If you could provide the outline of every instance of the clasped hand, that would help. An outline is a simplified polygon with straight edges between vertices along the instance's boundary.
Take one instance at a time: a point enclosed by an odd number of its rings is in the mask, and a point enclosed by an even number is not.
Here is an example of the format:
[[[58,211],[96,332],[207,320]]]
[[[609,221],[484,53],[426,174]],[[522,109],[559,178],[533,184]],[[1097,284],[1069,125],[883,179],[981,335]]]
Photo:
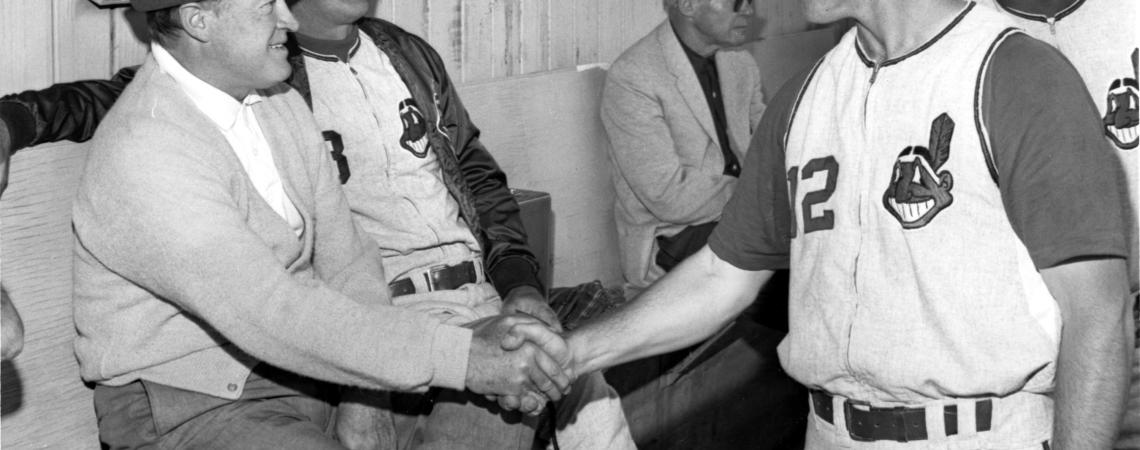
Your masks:
[[[532,316],[524,314],[505,314],[485,318],[465,325],[473,330],[473,334],[466,380],[468,389],[496,401],[505,409],[512,410],[517,409],[529,414],[539,414],[547,401],[557,401],[567,394],[575,375],[570,367],[571,356],[569,347],[559,334],[547,324]]]

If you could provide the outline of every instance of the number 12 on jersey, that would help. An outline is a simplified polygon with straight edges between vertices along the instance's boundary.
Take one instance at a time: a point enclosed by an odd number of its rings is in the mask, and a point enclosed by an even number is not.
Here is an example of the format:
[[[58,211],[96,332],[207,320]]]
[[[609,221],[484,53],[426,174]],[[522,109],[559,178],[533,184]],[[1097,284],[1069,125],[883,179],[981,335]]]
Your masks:
[[[834,228],[834,211],[824,208],[819,215],[813,215],[812,206],[828,201],[835,191],[839,169],[839,165],[833,155],[819,158],[813,159],[803,166],[802,175],[799,166],[792,166],[787,173],[787,179],[790,197],[790,211],[793,222],[797,220],[797,189],[800,180],[808,180],[818,176],[825,177],[825,182],[822,188],[804,194],[799,210],[801,211],[804,234],[822,230],[829,230]],[[793,223],[791,227],[791,234],[793,238],[797,235],[797,224]]]

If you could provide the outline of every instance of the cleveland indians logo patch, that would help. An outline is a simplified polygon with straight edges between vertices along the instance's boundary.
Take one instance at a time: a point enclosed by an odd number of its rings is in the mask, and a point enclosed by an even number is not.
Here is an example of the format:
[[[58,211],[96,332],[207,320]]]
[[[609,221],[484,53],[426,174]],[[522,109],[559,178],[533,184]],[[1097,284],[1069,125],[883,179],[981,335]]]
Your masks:
[[[419,158],[425,158],[427,154],[428,139],[426,138],[427,126],[426,121],[414,99],[409,98],[399,102],[399,109],[400,117],[403,127],[403,132],[399,140],[400,146]]]
[[[1114,80],[1110,85],[1107,96],[1107,108],[1103,120],[1106,136],[1118,147],[1125,150],[1136,148],[1140,142],[1140,135],[1138,135],[1138,125],[1140,125],[1140,112],[1138,112],[1138,89],[1137,60],[1140,49],[1134,49],[1131,55],[1133,71],[1131,78],[1123,78]]]
[[[950,144],[954,129],[954,121],[944,112],[933,121],[930,134],[929,147],[909,146],[900,153],[894,165],[891,181],[883,196],[883,204],[886,210],[898,220],[904,229],[914,229],[924,227],[940,212],[952,204],[953,175],[948,171],[939,171],[949,158]]]

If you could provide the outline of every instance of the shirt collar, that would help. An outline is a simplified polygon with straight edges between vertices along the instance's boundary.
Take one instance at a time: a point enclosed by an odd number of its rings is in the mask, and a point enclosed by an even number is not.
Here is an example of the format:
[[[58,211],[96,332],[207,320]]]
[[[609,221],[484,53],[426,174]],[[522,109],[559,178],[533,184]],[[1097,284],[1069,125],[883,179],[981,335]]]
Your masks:
[[[688,46],[684,42],[680,37],[675,28],[674,33],[684,52],[694,67],[695,70],[700,71],[704,70],[715,69],[715,58],[717,51],[714,52],[707,56],[703,56],[693,50]]]
[[[346,62],[356,53],[361,44],[360,32],[354,24],[351,29],[344,39],[331,40],[318,38],[295,32],[293,35],[302,51],[308,55],[322,60]]]
[[[227,131],[233,129],[243,108],[261,101],[262,97],[255,93],[249,94],[240,102],[224,92],[197,77],[184,68],[170,53],[157,43],[151,43],[151,51],[159,68],[164,72],[171,76],[180,87],[203,113],[213,121],[221,129]]]

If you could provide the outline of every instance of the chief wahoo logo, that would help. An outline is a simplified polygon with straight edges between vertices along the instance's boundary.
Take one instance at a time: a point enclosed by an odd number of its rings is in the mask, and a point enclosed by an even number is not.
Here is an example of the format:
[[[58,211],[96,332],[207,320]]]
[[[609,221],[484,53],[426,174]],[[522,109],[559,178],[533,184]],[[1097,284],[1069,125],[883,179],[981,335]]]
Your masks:
[[[908,146],[899,155],[894,165],[891,181],[883,196],[883,205],[902,225],[906,229],[920,228],[926,225],[940,212],[952,204],[953,175],[948,171],[939,171],[949,158],[950,144],[954,129],[954,121],[944,112],[932,122],[929,147],[915,146]]]
[[[1107,96],[1107,106],[1103,120],[1106,136],[1118,147],[1126,150],[1136,148],[1140,142],[1140,134],[1138,134],[1138,125],[1140,125],[1140,110],[1138,110],[1138,85],[1137,64],[1139,49],[1134,49],[1131,55],[1131,59],[1133,70],[1133,77],[1114,80],[1111,84]]]
[[[403,126],[403,130],[399,143],[403,148],[411,153],[418,158],[425,158],[427,154],[428,141],[427,136],[427,126],[426,121],[415,100],[408,98],[399,103],[399,108],[400,118]]]

